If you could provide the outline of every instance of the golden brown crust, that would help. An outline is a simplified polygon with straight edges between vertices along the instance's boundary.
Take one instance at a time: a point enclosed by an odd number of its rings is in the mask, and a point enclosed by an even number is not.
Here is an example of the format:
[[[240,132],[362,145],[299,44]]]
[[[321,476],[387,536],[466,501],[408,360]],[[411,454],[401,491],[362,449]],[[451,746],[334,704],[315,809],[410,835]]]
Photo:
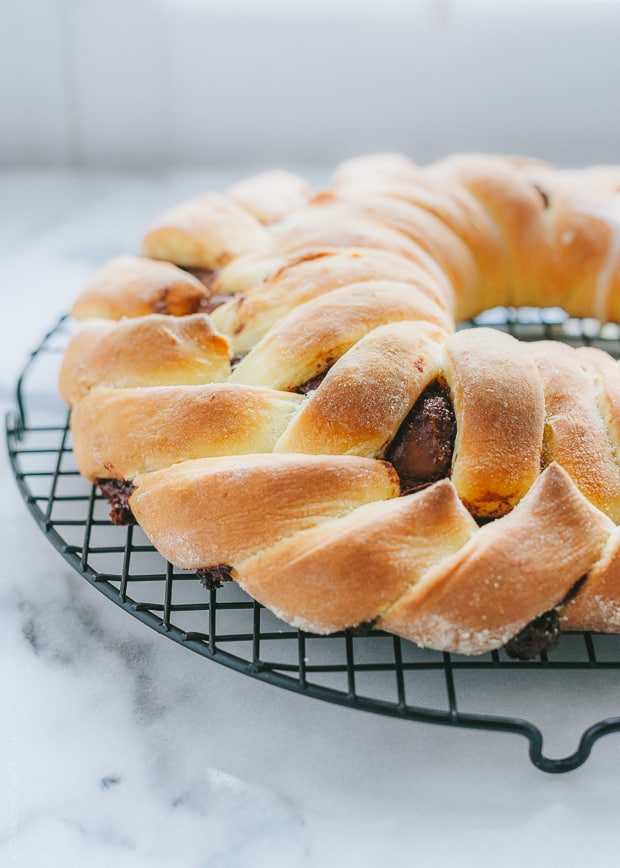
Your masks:
[[[450,231],[449,241],[460,261],[460,268],[453,267],[455,297],[458,303],[457,315],[460,320],[477,314],[481,307],[492,307],[495,302],[496,287],[506,283],[506,265],[498,228],[488,213],[468,190],[457,188],[448,190],[419,173],[408,181],[379,174],[362,176],[353,183],[337,188],[343,196],[363,205],[364,199],[378,201],[382,199],[402,201],[410,207],[410,219],[416,219],[416,208],[429,213]],[[433,233],[443,261],[445,255],[445,239]],[[463,242],[468,252],[466,260],[461,249]]]
[[[396,602],[380,621],[380,626],[425,646],[469,654],[481,653],[502,646],[533,619],[561,602],[578,580],[598,558],[613,528],[613,524],[581,495],[564,470],[551,464],[513,512],[485,526],[455,554],[441,562]]]
[[[432,275],[437,285],[436,292],[440,297],[448,299],[452,310],[454,303],[454,290],[447,276],[423,248],[401,232],[372,218],[351,203],[339,202],[331,192],[316,196],[307,207],[291,214],[271,227],[271,245],[256,252],[240,256],[218,271],[213,284],[213,292],[235,294],[257,285],[266,278],[301,260],[353,249],[382,251],[404,258],[417,265],[425,272]]]
[[[231,381],[282,389],[294,389],[325,370],[368,332],[386,323],[406,320],[430,322],[446,332],[452,329],[452,317],[422,293],[417,287],[390,281],[368,281],[360,284],[352,284],[330,292],[295,309],[267,334],[240,363],[231,376]]]
[[[595,349],[574,350],[545,342],[525,346],[488,328],[454,334],[454,315],[469,317],[492,305],[558,304],[574,315],[620,319],[620,168],[605,167],[569,174],[529,158],[458,155],[422,169],[401,156],[387,154],[350,161],[335,173],[334,188],[309,197],[305,182],[286,173],[265,174],[231,187],[227,195],[209,194],[182,204],[157,220],[143,242],[147,255],[209,271],[209,289],[168,262],[125,258],[101,273],[73,308],[77,316],[135,317],[110,324],[98,319],[83,326],[68,346],[60,377],[62,395],[73,404],[73,438],[80,471],[93,480],[107,475],[137,482],[132,501],[137,516],[162,553],[187,569],[227,564],[251,593],[298,626],[326,632],[379,618],[383,628],[442,650],[476,653],[500,646],[540,613],[560,608],[563,628],[620,630],[620,542],[609,518],[620,522],[620,374],[616,363]],[[403,475],[404,491],[450,471],[452,478],[400,499],[397,472],[380,458],[390,455]],[[209,294],[239,295],[208,316],[188,312],[208,303]],[[415,476],[425,461],[432,468],[427,477]],[[178,317],[153,315],[157,304]],[[478,529],[471,515],[494,521]]]
[[[242,254],[269,247],[270,236],[258,221],[229,197],[214,193],[207,193],[179,205],[162,214],[151,226],[142,242],[142,255],[164,260],[183,266],[204,268],[214,270]]]
[[[336,362],[316,391],[310,393],[309,398],[276,444],[275,451],[323,454],[352,454],[370,457],[382,457],[388,444],[424,389],[442,374],[440,342],[445,335],[441,330],[423,323],[403,322],[380,326],[364,337]]]
[[[577,349],[577,356],[591,378],[598,407],[605,428],[610,441],[616,464],[620,465],[620,369],[617,361],[601,350],[591,347],[582,347]]]
[[[614,292],[620,285],[620,238],[617,226],[618,203],[608,194],[601,199],[600,188],[590,186],[587,196],[565,181],[563,173],[543,169],[526,161],[515,164],[514,160],[484,155],[460,155],[439,162],[430,168],[430,173],[448,185],[464,186],[488,212],[501,234],[501,242],[506,262],[505,280],[495,283],[495,293],[483,300],[486,307],[500,304],[538,306],[543,299],[546,306],[561,305],[573,316],[597,316],[604,320],[618,308]]]
[[[437,217],[429,210],[409,201],[379,196],[359,196],[352,203],[352,214],[358,213],[392,229],[397,231],[407,238],[439,265],[454,287],[455,298],[475,296],[480,297],[481,272],[475,259],[466,243],[448,224]]]
[[[237,571],[238,581],[254,597],[294,625],[314,632],[327,633],[374,621],[428,570],[459,549],[476,531],[476,525],[460,502],[449,481],[442,481],[419,493],[363,506],[344,518],[326,523],[287,539],[239,564]],[[416,557],[409,556],[413,548]]]
[[[536,246],[539,254],[547,248],[547,225],[545,203],[540,193],[529,179],[515,168],[510,159],[473,154],[454,156],[438,162],[429,168],[431,176],[449,189],[453,185],[468,192],[488,214],[494,226],[500,255],[504,261],[504,278],[495,282],[495,293],[490,289],[480,301],[487,307],[503,304],[539,304],[542,288],[537,273],[531,274],[532,261],[536,259],[532,246]],[[544,285],[545,296],[554,291],[552,287]],[[550,303],[558,303],[557,296]]]
[[[293,173],[282,170],[272,170],[255,175],[235,184],[228,188],[227,195],[266,226],[281,219],[291,211],[302,207],[308,200],[310,193],[310,186],[304,179]]]
[[[129,388],[139,386],[194,384],[225,379],[230,372],[228,340],[216,332],[207,314],[197,314],[180,318],[154,314],[148,316],[116,322],[101,320],[91,320],[84,322],[73,336],[65,352],[59,378],[59,392],[69,405],[88,393],[94,387]]]
[[[576,594],[570,598],[562,608],[560,622],[563,630],[586,630],[606,632],[620,632],[620,528],[616,528],[609,538],[600,558],[586,575]]]
[[[277,250],[271,249],[257,254],[248,254],[233,260],[227,265],[215,272],[212,287],[213,291],[223,295],[233,295],[240,293],[260,284],[267,278],[292,262],[299,260],[300,254],[285,254]]]
[[[545,416],[544,398],[541,380],[535,365],[521,344],[511,336],[491,329],[480,328],[458,332],[447,339],[444,345],[444,375],[451,392],[457,423],[457,431],[452,470],[452,479],[462,500],[475,516],[498,517],[510,511],[523,497],[539,475]]]
[[[336,201],[332,194],[328,194],[322,199],[317,199],[307,208],[295,213],[272,228],[274,249],[284,254],[317,251],[337,251],[343,248],[363,248],[387,250],[421,264],[432,261],[425,249],[397,228],[388,225],[348,203]]]
[[[264,280],[213,312],[213,321],[222,332],[228,335],[235,353],[246,353],[282,318],[302,304],[340,287],[355,283],[380,279],[413,284],[436,303],[448,310],[452,310],[452,290],[448,280],[439,281],[435,273],[400,256],[383,250],[361,249],[345,249],[336,253],[327,252],[310,254],[288,262]]]
[[[349,456],[273,455],[244,455],[239,457],[209,458],[187,462],[143,476],[130,500],[133,514],[165,557],[184,568],[193,569],[219,564],[235,564],[286,537],[346,514],[365,503],[397,497],[400,490],[395,470],[385,463]]]
[[[72,316],[79,320],[96,318],[117,320],[123,317],[140,317],[155,313],[183,316],[197,312],[207,294],[204,285],[193,276],[172,264],[136,256],[121,256],[110,261],[98,271],[84,289],[71,309]]]
[[[214,456],[270,452],[304,398],[298,395],[223,383],[191,386],[160,386],[147,388],[95,389],[75,405],[72,415],[72,433],[74,454],[81,474],[91,480],[110,477],[132,480],[138,475],[191,459]]]
[[[556,461],[568,472],[580,490],[596,506],[616,522],[620,520],[620,473],[608,433],[598,408],[592,377],[580,359],[576,350],[566,345],[547,341],[530,344],[532,356],[541,374],[545,395],[545,409],[546,415],[543,457],[546,462]]]

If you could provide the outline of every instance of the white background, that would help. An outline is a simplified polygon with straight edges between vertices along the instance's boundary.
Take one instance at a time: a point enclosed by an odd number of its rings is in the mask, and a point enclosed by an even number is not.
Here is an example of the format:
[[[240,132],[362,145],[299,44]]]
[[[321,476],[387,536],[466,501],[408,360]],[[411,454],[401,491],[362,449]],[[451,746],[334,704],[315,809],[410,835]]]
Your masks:
[[[5,165],[112,166],[143,169],[163,165],[184,165],[332,163],[349,155],[377,149],[402,149],[422,163],[454,150],[517,151],[572,164],[617,161],[620,147],[620,3],[607,0],[287,0],[2,0],[0,7],[0,159]]]

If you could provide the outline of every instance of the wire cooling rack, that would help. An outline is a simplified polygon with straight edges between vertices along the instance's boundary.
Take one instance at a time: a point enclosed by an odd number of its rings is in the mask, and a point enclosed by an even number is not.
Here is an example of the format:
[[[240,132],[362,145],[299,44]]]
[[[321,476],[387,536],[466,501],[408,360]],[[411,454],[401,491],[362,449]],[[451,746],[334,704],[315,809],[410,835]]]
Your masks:
[[[180,571],[164,560],[154,549],[138,526],[116,527],[108,520],[108,507],[96,488],[80,477],[73,458],[68,414],[56,395],[55,384],[61,356],[73,324],[63,316],[32,353],[18,381],[16,391],[16,411],[7,415],[6,426],[9,456],[19,489],[33,517],[52,544],[82,577],[120,607],[157,632],[210,659],[265,682],[318,699],[408,720],[466,728],[516,733],[528,739],[530,760],[545,772],[567,772],[585,762],[597,738],[620,729],[620,716],[606,716],[594,723],[580,720],[579,713],[596,695],[609,697],[610,711],[614,713],[620,663],[620,637],[580,633],[564,633],[556,650],[529,661],[513,661],[501,650],[473,658],[421,649],[413,644],[376,630],[362,637],[349,631],[325,638],[290,628],[230,582],[217,590],[205,590],[194,573]],[[620,358],[620,331],[616,325],[600,329],[597,321],[568,319],[559,310],[492,311],[465,326],[491,325],[525,340],[558,339],[570,344],[598,346]],[[561,693],[579,698],[567,712],[583,726],[576,751],[555,759],[544,755],[542,728],[526,718],[534,709],[545,725],[549,708]]]

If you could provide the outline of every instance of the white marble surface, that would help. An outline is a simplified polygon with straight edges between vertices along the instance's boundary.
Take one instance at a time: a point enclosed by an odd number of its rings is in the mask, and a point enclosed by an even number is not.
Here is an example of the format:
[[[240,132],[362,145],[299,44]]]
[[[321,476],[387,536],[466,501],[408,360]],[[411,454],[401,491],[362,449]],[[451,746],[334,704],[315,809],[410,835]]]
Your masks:
[[[529,764],[525,739],[514,736],[463,731],[410,723],[348,710],[289,693],[235,673],[188,652],[124,614],[74,574],[38,530],[21,500],[4,457],[0,514],[4,531],[0,584],[0,866],[150,866],[200,868],[401,864],[458,865],[580,865],[593,857],[610,865],[617,850],[617,797],[620,790],[620,734],[601,739],[584,767],[565,775],[545,775]],[[3,409],[13,407],[12,386],[30,348],[68,305],[91,270],[113,253],[135,249],[144,222],[166,204],[204,187],[222,188],[227,179],[205,173],[95,174],[78,175],[22,172],[0,175],[0,393]],[[554,734],[547,753],[570,754],[584,725],[619,711],[618,677],[603,682],[593,673],[550,678],[539,705]]]

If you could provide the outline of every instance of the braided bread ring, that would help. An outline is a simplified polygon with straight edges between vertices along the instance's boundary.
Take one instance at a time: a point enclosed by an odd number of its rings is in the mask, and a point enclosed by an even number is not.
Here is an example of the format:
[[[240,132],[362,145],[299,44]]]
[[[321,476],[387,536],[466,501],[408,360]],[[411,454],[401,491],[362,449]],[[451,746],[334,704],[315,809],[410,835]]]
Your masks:
[[[504,645],[545,612],[557,611],[562,628],[620,631],[620,420],[620,374],[616,362],[600,350],[568,347],[544,341],[525,344],[490,328],[454,332],[454,322],[495,305],[559,304],[571,315],[620,320],[620,169],[599,167],[577,174],[524,158],[459,155],[421,169],[399,155],[377,155],[344,163],[334,175],[332,190],[312,195],[304,181],[287,173],[269,173],[181,205],[157,219],[143,241],[143,258],[125,258],[104,268],[77,301],[72,312],[85,321],[67,347],[60,378],[61,395],[71,404],[74,447],[80,471],[90,480],[126,480],[132,513],[164,556],[185,570],[226,569],[253,596],[296,626],[327,633],[369,622],[430,647],[474,655]]]

